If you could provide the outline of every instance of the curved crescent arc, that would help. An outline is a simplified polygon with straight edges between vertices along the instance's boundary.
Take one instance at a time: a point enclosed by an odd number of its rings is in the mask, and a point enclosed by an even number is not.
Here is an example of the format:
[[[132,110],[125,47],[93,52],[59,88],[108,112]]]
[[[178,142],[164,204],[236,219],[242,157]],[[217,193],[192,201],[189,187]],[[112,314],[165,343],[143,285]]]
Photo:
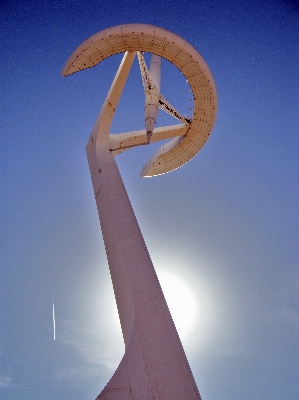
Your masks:
[[[217,95],[215,82],[208,66],[202,57],[194,47],[176,34],[162,28],[144,24],[125,24],[106,29],[92,36],[81,44],[72,54],[63,68],[62,75],[67,76],[76,72],[95,66],[105,59],[115,54],[127,51],[145,51],[161,56],[177,67],[183,74],[189,82],[194,98],[194,111],[192,121],[185,135],[175,138],[161,147],[143,167],[141,175],[146,177],[158,175],[169,172],[182,166],[197,154],[208,139],[216,120],[217,108]]]

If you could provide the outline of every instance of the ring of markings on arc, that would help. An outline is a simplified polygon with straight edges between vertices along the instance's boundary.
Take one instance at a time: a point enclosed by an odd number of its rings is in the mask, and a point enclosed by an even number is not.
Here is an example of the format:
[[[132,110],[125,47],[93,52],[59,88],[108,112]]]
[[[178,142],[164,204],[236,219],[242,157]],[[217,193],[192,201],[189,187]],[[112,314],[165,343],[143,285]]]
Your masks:
[[[191,88],[194,99],[194,106],[193,115],[189,124],[183,124],[170,127],[154,129],[152,142],[173,137],[170,141],[161,146],[144,166],[141,172],[141,176],[154,176],[169,172],[182,166],[197,154],[208,139],[215,122],[217,111],[217,96],[215,82],[207,64],[195,48],[185,40],[171,32],[151,25],[139,24],[127,24],[106,29],[92,36],[81,44],[69,58],[62,72],[63,77],[94,66],[103,60],[113,55],[127,51],[148,52],[162,57],[172,63],[183,73]],[[111,140],[111,151],[116,155],[126,148],[119,149],[116,144],[123,139],[123,145],[128,144],[127,148],[131,147],[130,142],[138,146],[138,138],[133,134],[118,138],[117,137],[126,134],[108,135]]]

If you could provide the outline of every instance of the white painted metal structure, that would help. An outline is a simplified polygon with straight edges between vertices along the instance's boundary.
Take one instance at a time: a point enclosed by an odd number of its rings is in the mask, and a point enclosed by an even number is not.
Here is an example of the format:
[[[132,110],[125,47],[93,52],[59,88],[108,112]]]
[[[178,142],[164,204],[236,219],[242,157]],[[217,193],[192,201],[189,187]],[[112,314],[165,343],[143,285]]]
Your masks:
[[[86,147],[87,154],[102,231],[119,314],[125,345],[125,353],[118,368],[97,399],[118,400],[201,400],[200,396],[149,255],[115,161],[115,155],[133,146],[176,136],[177,137],[162,147],[143,168],[142,176],[152,176],[170,171],[184,164],[198,152],[209,136],[216,117],[216,93],[214,81],[206,64],[196,50],[188,43],[176,35],[163,29],[148,25],[131,24],[110,28],[95,35],[86,41],[73,53],[63,70],[63,76],[94,66],[107,57],[120,52],[126,51],[102,108]],[[193,119],[185,123],[169,127],[159,128],[148,134],[151,129],[114,135],[109,135],[112,119],[135,56],[137,51],[148,51],[169,60],[181,70],[189,81],[194,95],[195,105]],[[159,59],[155,56],[152,61],[157,63],[154,79],[159,91]],[[171,108],[169,103],[165,105],[161,96],[159,106]],[[149,111],[155,122],[155,112]],[[159,92],[153,94],[158,98]],[[155,69],[153,65],[149,73]],[[146,106],[151,103],[146,100]]]

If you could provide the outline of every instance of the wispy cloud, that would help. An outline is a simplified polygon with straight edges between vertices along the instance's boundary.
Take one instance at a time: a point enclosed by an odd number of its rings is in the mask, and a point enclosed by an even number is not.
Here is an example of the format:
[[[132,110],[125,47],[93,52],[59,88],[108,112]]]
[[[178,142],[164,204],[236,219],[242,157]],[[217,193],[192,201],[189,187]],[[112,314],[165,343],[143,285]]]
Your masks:
[[[0,388],[6,388],[10,386],[12,381],[12,378],[11,377],[6,375],[0,374]]]
[[[93,365],[83,364],[79,364],[74,366],[72,366],[68,365],[63,367],[59,366],[56,370],[51,376],[51,377],[60,379],[61,380],[78,379],[82,379],[89,378],[95,376],[102,376],[108,373],[106,369],[105,369],[103,365],[99,365],[91,364]]]
[[[6,388],[12,385],[12,379],[11,375],[12,375],[10,367],[4,368],[3,360],[0,360],[1,362],[1,367],[2,371],[0,371],[0,388]],[[4,352],[2,348],[2,344],[0,342],[0,359],[4,357]],[[4,371],[5,369],[5,373]]]
[[[274,309],[270,314],[268,319],[271,321],[276,320],[282,320],[297,323],[299,323],[299,274],[297,271],[293,271],[293,272],[286,275],[281,281],[281,285],[276,295]]]
[[[60,332],[57,336],[57,340],[72,347],[81,354],[86,363],[85,367],[87,374],[97,374],[102,367],[112,371],[116,369],[124,353],[124,347],[122,339],[119,332],[101,321],[97,323],[93,322],[86,322],[84,323],[72,320],[59,321],[61,326]],[[68,369],[67,371],[60,370],[60,374],[76,374],[75,369],[72,370]]]

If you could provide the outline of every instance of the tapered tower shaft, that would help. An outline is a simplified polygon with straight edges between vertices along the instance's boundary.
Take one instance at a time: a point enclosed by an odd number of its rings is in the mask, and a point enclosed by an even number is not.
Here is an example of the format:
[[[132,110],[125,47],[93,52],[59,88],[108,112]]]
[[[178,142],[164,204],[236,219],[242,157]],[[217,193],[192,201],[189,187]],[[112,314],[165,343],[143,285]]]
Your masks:
[[[103,236],[118,310],[125,344],[125,354],[118,368],[109,382],[96,399],[117,400],[200,400],[200,396],[174,324],[169,311],[147,249],[114,158],[109,148],[109,140],[108,136],[112,119],[135,54],[134,52],[127,52],[116,75],[91,136],[87,144],[86,149],[94,191]]]
[[[178,335],[169,311],[153,266],[124,186],[114,158],[108,149],[103,148],[98,159],[93,142],[90,138],[86,148],[108,261],[125,343],[125,354],[118,368],[110,381],[97,399],[164,400],[199,400],[200,396]]]

